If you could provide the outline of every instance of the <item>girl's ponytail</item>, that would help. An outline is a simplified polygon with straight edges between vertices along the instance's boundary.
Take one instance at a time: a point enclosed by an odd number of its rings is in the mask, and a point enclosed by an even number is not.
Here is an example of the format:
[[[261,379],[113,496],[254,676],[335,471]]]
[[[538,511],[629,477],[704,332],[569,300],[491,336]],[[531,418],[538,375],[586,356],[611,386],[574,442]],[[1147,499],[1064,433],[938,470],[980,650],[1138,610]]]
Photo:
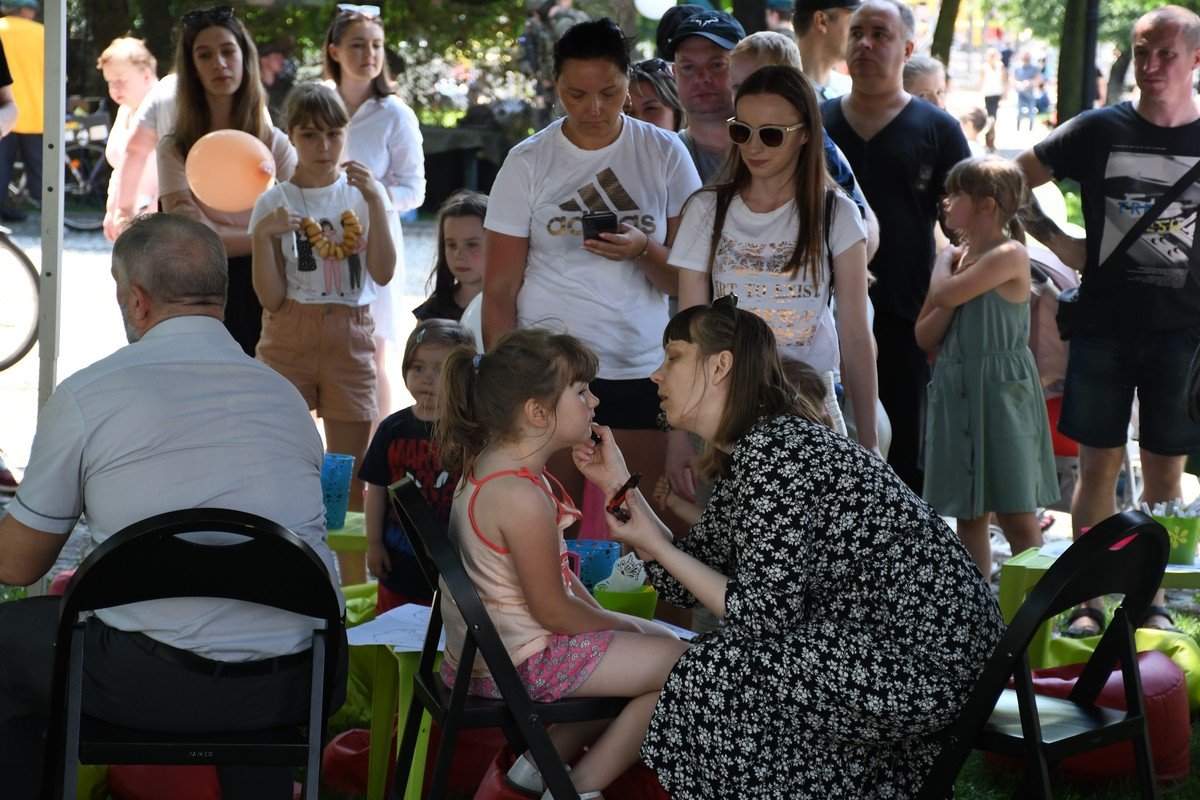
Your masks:
[[[439,457],[444,468],[451,471],[464,469],[486,444],[488,432],[477,418],[473,395],[477,379],[476,354],[473,345],[463,344],[452,350],[443,365],[438,390],[442,407],[442,415],[435,425],[435,434]]]

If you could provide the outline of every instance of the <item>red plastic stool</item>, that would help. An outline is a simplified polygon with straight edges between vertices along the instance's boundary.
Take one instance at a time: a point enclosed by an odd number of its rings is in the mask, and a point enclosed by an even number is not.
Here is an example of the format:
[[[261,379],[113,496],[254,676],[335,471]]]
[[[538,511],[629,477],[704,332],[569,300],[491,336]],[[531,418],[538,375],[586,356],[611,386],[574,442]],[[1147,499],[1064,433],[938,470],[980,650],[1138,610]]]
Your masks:
[[[214,766],[193,766],[110,765],[108,772],[108,792],[112,800],[158,800],[169,797],[173,800],[221,800],[222,795]]]
[[[1191,735],[1186,678],[1179,668],[1166,654],[1153,650],[1139,653],[1138,658],[1156,778],[1161,781],[1173,781],[1186,777],[1190,772],[1189,754]],[[1078,781],[1106,780],[1135,774],[1133,750],[1127,741],[1066,758],[1061,763],[1065,776]],[[1033,681],[1036,694],[1066,699],[1085,665],[1077,664],[1034,671]],[[1102,707],[1124,710],[1126,706],[1120,671],[1115,669],[1099,696],[1097,704]],[[1015,760],[989,754],[988,758],[996,763],[1011,766]]]

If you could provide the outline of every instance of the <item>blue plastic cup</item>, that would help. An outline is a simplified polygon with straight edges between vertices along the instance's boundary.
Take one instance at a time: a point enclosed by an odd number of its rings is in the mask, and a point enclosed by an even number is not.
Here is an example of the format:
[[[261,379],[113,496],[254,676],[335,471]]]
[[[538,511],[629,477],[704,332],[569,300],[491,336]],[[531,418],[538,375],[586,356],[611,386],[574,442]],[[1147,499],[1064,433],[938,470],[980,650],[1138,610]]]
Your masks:
[[[355,458],[351,455],[332,453],[325,453],[321,473],[321,480],[326,516],[326,529],[339,529],[344,527]]]
[[[621,546],[617,541],[592,539],[576,539],[566,541],[567,549],[580,555],[580,580],[589,591],[593,590],[596,583],[609,577],[615,564],[621,553]]]

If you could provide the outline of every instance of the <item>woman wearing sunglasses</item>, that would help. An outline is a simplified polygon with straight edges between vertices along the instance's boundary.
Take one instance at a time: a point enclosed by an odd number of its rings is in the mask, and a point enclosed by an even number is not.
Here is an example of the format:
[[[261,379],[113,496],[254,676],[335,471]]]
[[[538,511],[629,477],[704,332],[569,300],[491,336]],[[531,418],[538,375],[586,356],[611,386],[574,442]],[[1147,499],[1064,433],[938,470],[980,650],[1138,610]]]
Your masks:
[[[707,304],[714,294],[732,293],[742,298],[744,307],[764,319],[775,335],[782,352],[842,381],[854,399],[859,443],[878,455],[875,416],[877,388],[874,341],[868,321],[866,228],[856,205],[834,183],[827,172],[822,143],[821,117],[812,86],[797,69],[787,66],[767,66],[746,77],[735,97],[736,116],[728,121],[729,136],[734,145],[719,180],[689,199],[669,263],[680,268],[680,308]],[[837,299],[836,323],[831,305]]]
[[[590,389],[600,400],[596,420],[612,428],[634,469],[652,486],[663,469],[666,436],[658,428],[657,395],[649,377],[658,361],[660,333],[668,318],[667,297],[677,292],[677,269],[667,266],[667,255],[684,201],[701,185],[685,146],[674,133],[622,114],[629,87],[629,55],[623,31],[611,18],[576,23],[554,46],[555,92],[566,115],[512,149],[492,187],[485,225],[485,270],[482,318],[485,342],[492,343],[505,331],[515,327],[550,327],[564,330],[588,343],[599,357],[599,372]],[[574,497],[582,496],[583,481],[565,453],[552,458],[549,467]]]
[[[393,206],[399,215],[419,207],[424,202],[426,186],[422,137],[416,115],[397,95],[388,70],[384,40],[385,34],[378,5],[339,4],[324,39],[324,73],[342,98],[351,117],[345,157],[366,166],[389,193]],[[386,362],[389,341],[401,349],[410,329],[403,303],[403,243],[397,227],[395,276],[388,286],[379,288],[370,308],[375,325],[376,396],[381,419],[392,412],[392,397]]]
[[[223,323],[247,354],[253,356],[261,331],[262,308],[252,287],[251,238],[247,231],[252,208],[239,212],[222,212],[207,205],[193,194],[187,179],[185,164],[189,151],[201,137],[215,130],[232,129],[247,132],[265,143],[272,153],[276,181],[290,179],[296,164],[296,155],[285,133],[271,125],[260,80],[257,50],[247,30],[229,6],[190,11],[181,18],[182,30],[174,57],[177,82],[172,133],[158,141],[157,154],[160,195],[163,211],[188,215],[218,232],[229,258],[229,285]]]
[[[631,118],[647,122],[669,131],[678,132],[684,125],[684,114],[669,63],[659,57],[636,63],[631,67],[629,92],[625,112]]]
[[[773,332],[758,315],[736,308],[736,298],[727,296],[676,314],[662,335],[666,356],[653,375],[669,424],[711,442],[700,467],[715,483],[711,501],[687,538],[674,541],[639,490],[627,494],[628,523],[606,514],[614,538],[636,549],[661,597],[680,605],[702,603],[725,623],[693,644],[671,671],[652,718],[641,754],[672,798],[915,797],[939,748],[933,735],[957,716],[1003,630],[998,604],[954,532],[879,459],[818,422],[822,410],[799,397],[785,379]],[[615,443],[601,431],[601,443],[576,445],[573,457],[585,475],[611,499],[631,473]]]

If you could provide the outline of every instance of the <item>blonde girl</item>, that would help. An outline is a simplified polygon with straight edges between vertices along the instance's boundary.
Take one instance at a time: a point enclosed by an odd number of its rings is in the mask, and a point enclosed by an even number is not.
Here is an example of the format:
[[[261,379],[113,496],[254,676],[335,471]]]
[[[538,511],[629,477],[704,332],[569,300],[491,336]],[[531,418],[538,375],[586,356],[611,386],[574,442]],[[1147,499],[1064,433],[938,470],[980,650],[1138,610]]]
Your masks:
[[[1023,174],[1013,162],[992,156],[961,161],[947,176],[946,225],[960,233],[965,246],[946,248],[935,260],[929,291],[915,329],[918,345],[937,356],[928,396],[924,497],[940,514],[956,518],[958,534],[985,576],[991,577],[990,512],[995,512],[1015,554],[1043,543],[1035,511],[1059,498],[1047,416],[1033,358],[1028,348],[1031,277],[1022,226],[1014,217],[1026,191]]]
[[[571,695],[631,697],[630,703],[604,730],[592,723],[553,726],[550,734],[563,761],[570,760],[590,738],[600,734],[570,775],[582,799],[601,798],[601,791],[636,760],[662,685],[686,645],[656,624],[601,609],[568,567],[562,530],[581,514],[545,467],[550,456],[590,441],[594,429],[612,459],[620,458],[610,429],[592,423],[598,401],[588,387],[598,367],[596,356],[575,337],[532,328],[505,333],[488,353],[477,358],[473,347],[461,346],[450,354],[443,369],[442,396],[445,411],[436,431],[444,468],[464,471],[451,511],[449,533],[533,700],[550,701]],[[452,687],[465,631],[463,619],[448,596],[443,594],[446,641],[442,678]],[[541,792],[545,787],[524,755],[509,772],[509,780],[528,791]],[[498,697],[497,688],[485,666],[477,664],[468,684],[471,694]]]
[[[156,71],[157,62],[142,40],[130,37],[121,37],[114,40],[100,55],[97,64],[108,86],[109,95],[119,107],[105,147],[106,158],[112,168],[108,186],[108,196],[103,226],[104,235],[110,242],[115,240],[119,232],[117,195],[119,190],[126,147],[136,128],[135,119],[142,102],[158,82]],[[136,187],[136,197],[132,202],[135,214],[142,210],[156,206],[158,192],[157,169],[152,155]]]

